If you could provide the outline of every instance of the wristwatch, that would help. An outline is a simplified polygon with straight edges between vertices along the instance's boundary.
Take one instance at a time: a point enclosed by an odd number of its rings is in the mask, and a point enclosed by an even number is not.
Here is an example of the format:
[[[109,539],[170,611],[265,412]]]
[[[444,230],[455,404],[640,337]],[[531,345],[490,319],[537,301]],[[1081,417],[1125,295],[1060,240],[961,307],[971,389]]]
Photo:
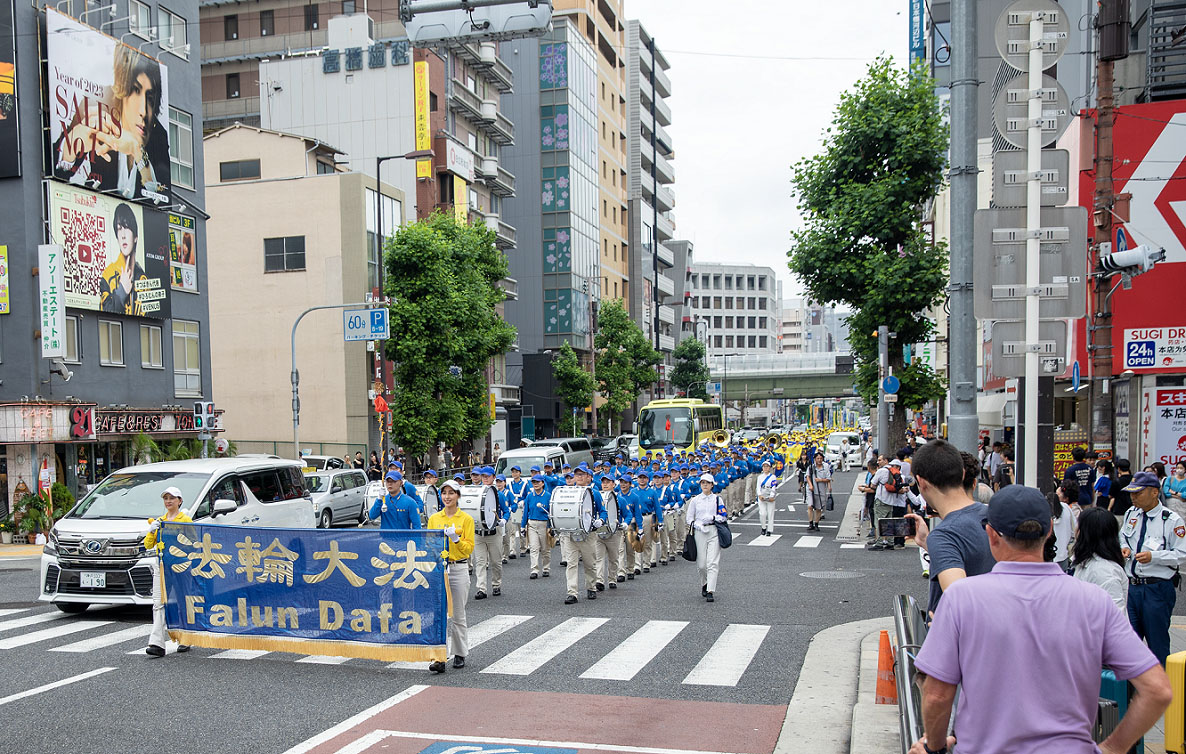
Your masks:
[[[948,750],[946,745],[938,749],[931,749],[924,742],[923,747],[926,754],[947,754]]]

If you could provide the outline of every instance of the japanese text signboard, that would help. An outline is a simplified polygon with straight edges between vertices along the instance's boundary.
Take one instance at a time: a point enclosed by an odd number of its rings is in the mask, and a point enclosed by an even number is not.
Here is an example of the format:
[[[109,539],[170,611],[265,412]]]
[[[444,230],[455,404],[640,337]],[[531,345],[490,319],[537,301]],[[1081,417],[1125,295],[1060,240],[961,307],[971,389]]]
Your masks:
[[[64,358],[66,354],[65,312],[63,251],[61,246],[53,245],[42,245],[38,247],[39,259],[38,275],[40,286],[41,338],[41,354],[43,358]]]
[[[1186,458],[1186,388],[1156,389],[1156,404],[1153,411],[1155,428],[1153,452],[1151,460],[1160,461],[1169,467]]]
[[[1150,369],[1179,369],[1186,368],[1186,327],[1154,327],[1148,328],[1124,329],[1123,334],[1123,360],[1124,368],[1133,370]]]
[[[440,530],[395,531],[379,530],[327,533],[318,530],[262,528],[192,524],[166,524],[162,532],[166,617],[172,639],[202,647],[253,649],[395,661],[429,661],[446,659],[447,590],[442,555],[447,541]]]

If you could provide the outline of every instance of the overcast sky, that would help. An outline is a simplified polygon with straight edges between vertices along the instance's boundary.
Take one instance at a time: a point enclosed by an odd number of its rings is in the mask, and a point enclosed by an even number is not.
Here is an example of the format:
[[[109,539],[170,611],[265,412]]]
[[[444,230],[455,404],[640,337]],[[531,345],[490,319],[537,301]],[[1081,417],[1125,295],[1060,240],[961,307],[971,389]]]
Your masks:
[[[884,51],[903,65],[908,46],[908,4],[906,0],[839,0],[774,2],[770,0],[626,0],[625,16],[640,20],[670,62],[672,124],[668,129],[674,143],[676,237],[694,241],[694,260],[758,264],[773,267],[784,284],[784,297],[801,293],[785,264],[790,231],[801,224],[790,182],[792,163],[817,152],[841,92],[862,76],[869,62]]]

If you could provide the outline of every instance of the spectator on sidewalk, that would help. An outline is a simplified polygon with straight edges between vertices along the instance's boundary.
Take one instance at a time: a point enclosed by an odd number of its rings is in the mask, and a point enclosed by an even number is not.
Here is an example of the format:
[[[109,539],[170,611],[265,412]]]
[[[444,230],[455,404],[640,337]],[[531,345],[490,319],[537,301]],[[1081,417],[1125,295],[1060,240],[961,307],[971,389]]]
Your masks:
[[[1078,484],[1079,490],[1079,506],[1084,507],[1091,505],[1095,480],[1095,472],[1093,466],[1085,462],[1087,453],[1084,447],[1080,446],[1072,449],[1073,464],[1066,469],[1063,476],[1063,481],[1072,480]]]
[[[910,754],[943,752],[958,743],[959,752],[1096,752],[1093,733],[1097,715],[1101,668],[1106,665],[1120,680],[1130,680],[1136,691],[1121,722],[1098,747],[1103,754],[1124,753],[1157,722],[1171,701],[1172,690],[1165,672],[1100,588],[1066,577],[1056,564],[1042,562],[1043,546],[1051,530],[1050,507],[1040,490],[1013,484],[995,495],[987,507],[986,532],[996,563],[990,574],[960,581],[947,590],[915,663],[925,677],[922,695],[923,738],[911,745]],[[957,687],[962,687],[953,736],[946,736]],[[1086,631],[1054,632],[1066,625],[1093,627]]]
[[[959,579],[989,572],[995,564],[982,523],[987,510],[986,506],[972,499],[971,490],[975,482],[975,472],[969,477],[963,456],[954,446],[944,440],[935,440],[921,447],[915,455],[914,471],[923,498],[941,520],[930,532],[924,518],[910,513],[916,525],[915,541],[930,557],[930,587],[927,612],[932,616],[946,590]]]
[[[1132,495],[1133,507],[1125,514],[1120,533],[1121,554],[1126,560],[1125,569],[1129,576],[1127,611],[1129,619],[1136,633],[1145,640],[1163,666],[1170,651],[1169,625],[1176,600],[1176,588],[1180,582],[1179,568],[1186,562],[1186,525],[1180,516],[1162,505],[1159,494],[1161,484],[1154,473],[1142,472],[1135,475],[1127,490]]]
[[[1111,510],[1112,499],[1115,489],[1114,467],[1111,461],[1104,459],[1100,459],[1095,463],[1096,475],[1096,480],[1094,484],[1094,502],[1095,506]]]
[[[865,517],[871,527],[867,538],[872,539],[876,537],[876,530],[874,510],[876,488],[871,482],[878,468],[878,462],[871,460],[866,463],[866,470],[863,483],[858,486],[858,490],[865,495]]]
[[[894,459],[877,470],[870,482],[875,489],[874,517],[876,526],[882,519],[893,517],[895,507],[904,509],[906,485],[900,471],[901,461]],[[866,547],[871,550],[893,550],[897,543],[880,536]],[[887,489],[892,486],[893,490]]]
[[[977,502],[986,504],[990,501],[993,494],[992,487],[983,481],[983,474],[981,465],[972,454],[962,451],[960,454],[964,464],[964,487],[971,490],[971,496]]]
[[[1070,562],[1069,549],[1077,527],[1077,517],[1068,504],[1062,500],[1057,493],[1048,493],[1047,498],[1051,508],[1052,520],[1052,536],[1054,547],[1054,561],[1066,572],[1070,573]]]
[[[1125,561],[1119,544],[1119,527],[1116,517],[1108,511],[1088,509],[1079,516],[1077,534],[1072,552],[1073,574],[1079,580],[1094,584],[1104,589],[1122,613],[1126,615],[1128,580],[1124,567]]]
[[[1010,448],[1006,448],[1001,451],[1001,461],[997,468],[993,478],[993,490],[998,492],[1005,487],[1015,483],[1015,467],[1013,450]]]
[[[1117,477],[1113,490],[1111,512],[1117,516],[1123,515],[1132,505],[1130,494],[1124,490],[1132,481],[1133,476],[1130,461],[1125,458],[1118,458],[1116,462]]]

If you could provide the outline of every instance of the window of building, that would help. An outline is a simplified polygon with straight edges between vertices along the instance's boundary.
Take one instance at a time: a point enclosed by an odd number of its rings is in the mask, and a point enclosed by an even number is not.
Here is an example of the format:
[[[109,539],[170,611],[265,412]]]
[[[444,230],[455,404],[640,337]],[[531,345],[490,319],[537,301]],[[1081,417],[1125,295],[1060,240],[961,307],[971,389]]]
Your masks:
[[[731,297],[726,297],[724,300],[725,305],[724,309],[733,309],[733,303],[734,299]]]
[[[619,298],[618,287],[618,281],[615,281],[613,285],[614,295],[614,299]]]
[[[721,275],[712,275],[712,288],[715,290],[721,290]]]
[[[260,12],[260,27],[262,36],[267,36],[275,34],[274,17],[274,11],[270,10],[264,10]]]
[[[145,39],[149,38],[150,32],[153,27],[152,22],[152,9],[150,5],[139,0],[130,0],[129,5],[129,29],[135,34]]]
[[[452,175],[447,173],[442,173],[437,176],[438,194],[438,199],[440,204],[451,204],[453,201],[453,182]]]
[[[767,310],[767,301],[764,297],[758,300],[759,310]]]
[[[315,2],[304,6],[305,31],[313,31],[319,29],[319,6]]]
[[[225,41],[232,41],[238,39],[238,14],[229,14],[224,17],[224,37]]]
[[[99,344],[100,366],[124,366],[122,335],[122,323],[117,321],[99,320]]]
[[[69,315],[66,318],[65,338],[66,344],[66,350],[65,361],[71,363],[80,363],[82,358],[81,348],[80,331],[81,328],[79,316]]]
[[[700,281],[701,279],[700,287],[704,289],[709,289],[710,285],[709,280],[709,276],[706,274],[701,276]]]
[[[293,237],[269,238],[264,239],[265,263],[265,272],[298,271],[305,269],[305,236],[291,236]]]
[[[752,329],[756,327],[756,317],[750,316],[747,321],[748,328]]]
[[[356,4],[355,0],[343,0],[342,7],[342,11],[343,15],[353,15],[356,11]]]
[[[767,280],[766,276],[758,276],[758,291],[765,291],[766,289]]]
[[[754,290],[755,286],[755,276],[747,276],[747,290]]]
[[[758,320],[758,325],[760,329],[767,329],[767,317],[759,317]]]
[[[724,290],[732,290],[733,287],[732,282],[732,276],[725,275],[724,278]]]
[[[719,315],[713,317],[714,323],[714,328],[720,329],[723,325],[723,318]]]
[[[231,73],[226,75],[226,97],[229,99],[240,98],[240,75],[237,73]]]
[[[172,323],[173,343],[173,363],[175,396],[180,397],[202,396],[199,323],[175,319]]]
[[[225,162],[220,162],[220,182],[239,180],[256,179],[261,177],[260,166],[260,160],[254,159],[252,160],[245,160]]]
[[[613,247],[613,259],[616,263],[619,259],[619,253],[618,255],[619,248],[618,244],[614,242]]]
[[[429,95],[430,112],[437,112],[438,108],[438,100],[437,96],[435,92],[430,92]]]
[[[603,239],[603,255],[607,260],[609,256],[609,245],[608,238]]]
[[[164,50],[184,59],[188,59],[190,52],[186,49],[187,43],[187,28],[185,18],[162,7],[158,8],[160,12],[160,27],[158,33],[158,45]]]
[[[466,73],[466,79],[467,87],[473,92],[478,93],[478,83],[476,77],[471,74]]]
[[[716,335],[714,338],[714,347],[720,349],[718,348],[722,348],[722,344],[723,340],[722,336]]]
[[[738,296],[736,300],[737,309],[741,310],[745,309],[745,298]]]
[[[194,190],[193,142],[192,115],[169,106],[169,124],[170,140],[169,144],[171,173],[174,184]]]
[[[768,340],[767,336],[759,336],[758,341],[759,339],[759,348],[766,349],[768,345]]]
[[[319,175],[332,174],[336,172],[333,165],[324,161],[318,160],[316,164],[316,173]]]
[[[734,336],[728,334],[725,338],[725,348],[734,348]]]
[[[718,296],[713,297],[713,308],[718,309],[722,309],[722,298]]]
[[[731,329],[733,328],[734,324],[734,318],[731,316],[726,316],[725,319],[725,327]]]
[[[141,360],[142,368],[151,368],[158,369],[163,368],[162,337],[162,330],[160,326],[146,325],[140,325]]]
[[[618,210],[616,206],[612,208],[612,213],[613,221],[616,225],[618,221]]]
[[[756,348],[756,336],[748,336],[748,348],[752,349]]]

